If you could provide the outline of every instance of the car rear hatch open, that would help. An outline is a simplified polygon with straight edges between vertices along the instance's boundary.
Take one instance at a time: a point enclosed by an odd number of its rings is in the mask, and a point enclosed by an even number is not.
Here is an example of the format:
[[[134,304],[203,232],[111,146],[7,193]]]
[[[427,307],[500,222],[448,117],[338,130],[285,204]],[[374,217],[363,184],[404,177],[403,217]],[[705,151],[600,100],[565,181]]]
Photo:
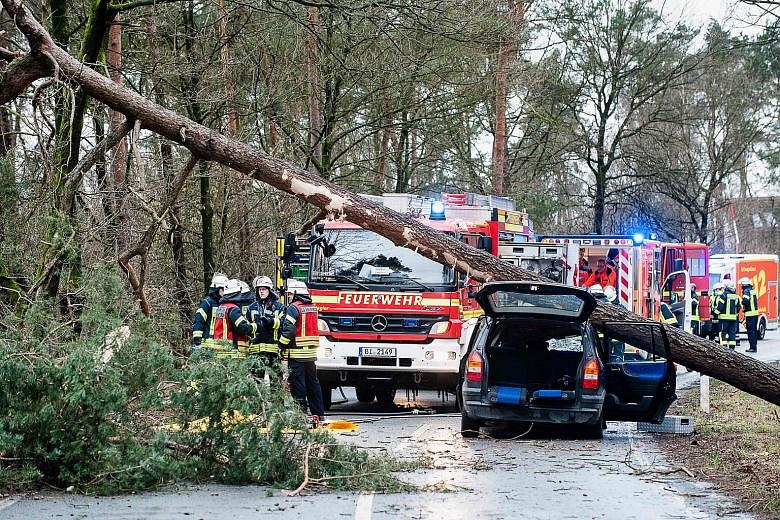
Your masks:
[[[584,290],[559,284],[538,282],[507,281],[485,283],[475,296],[487,316],[501,318],[516,318],[520,317],[558,319],[569,321],[583,322],[587,319],[596,307],[596,301],[594,297]]]
[[[492,404],[507,405],[521,405],[568,406],[576,402],[578,384],[581,378],[586,351],[583,336],[585,329],[582,323],[588,318],[596,305],[595,299],[583,290],[557,284],[524,282],[498,282],[486,284],[476,297],[487,315],[498,319],[485,348],[487,363],[487,398]],[[591,349],[587,349],[591,360]]]

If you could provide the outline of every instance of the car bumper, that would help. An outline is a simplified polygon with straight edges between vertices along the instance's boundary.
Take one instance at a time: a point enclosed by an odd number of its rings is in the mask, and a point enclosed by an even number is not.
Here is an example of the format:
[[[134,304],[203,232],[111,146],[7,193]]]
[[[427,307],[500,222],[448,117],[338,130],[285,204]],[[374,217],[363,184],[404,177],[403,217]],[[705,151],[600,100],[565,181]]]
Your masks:
[[[562,406],[556,406],[542,402],[538,402],[520,406],[510,405],[499,405],[484,402],[480,399],[474,399],[464,395],[464,411],[469,418],[482,421],[515,422],[533,422],[555,424],[582,424],[593,425],[601,422],[604,397],[600,395],[594,396],[580,396],[576,402]]]

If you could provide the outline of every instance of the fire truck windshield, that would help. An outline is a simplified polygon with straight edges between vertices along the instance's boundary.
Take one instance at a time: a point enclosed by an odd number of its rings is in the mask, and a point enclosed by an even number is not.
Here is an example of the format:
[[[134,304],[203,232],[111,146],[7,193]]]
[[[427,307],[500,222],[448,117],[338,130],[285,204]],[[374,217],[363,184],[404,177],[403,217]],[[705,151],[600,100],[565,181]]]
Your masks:
[[[394,245],[390,240],[372,231],[361,229],[341,229],[339,230],[325,230],[327,244],[334,246],[336,250],[328,257],[322,247],[312,252],[312,262],[310,276],[310,282],[317,284],[350,281],[367,286],[377,285],[384,289],[391,287],[397,290],[422,290],[433,291],[454,288],[456,280],[454,270],[424,257],[410,249]]]

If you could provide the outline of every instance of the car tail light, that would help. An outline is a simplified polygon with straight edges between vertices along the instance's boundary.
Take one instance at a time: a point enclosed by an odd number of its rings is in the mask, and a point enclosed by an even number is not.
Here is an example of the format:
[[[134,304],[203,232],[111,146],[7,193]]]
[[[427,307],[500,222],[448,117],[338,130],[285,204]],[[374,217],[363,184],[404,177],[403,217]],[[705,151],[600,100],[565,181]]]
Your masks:
[[[483,359],[476,351],[472,351],[467,360],[466,367],[466,380],[472,382],[482,382],[483,376]]]
[[[599,385],[599,373],[600,371],[598,363],[595,358],[591,358],[586,363],[583,370],[583,389],[597,389]]]

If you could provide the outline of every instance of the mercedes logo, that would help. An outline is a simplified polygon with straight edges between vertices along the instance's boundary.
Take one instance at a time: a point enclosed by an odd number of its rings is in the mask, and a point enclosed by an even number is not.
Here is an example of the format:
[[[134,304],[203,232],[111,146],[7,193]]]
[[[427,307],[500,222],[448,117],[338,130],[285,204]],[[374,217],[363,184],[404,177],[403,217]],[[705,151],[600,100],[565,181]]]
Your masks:
[[[386,317],[382,315],[374,315],[371,320],[371,325],[372,329],[378,332],[384,331],[387,327],[388,323]]]

